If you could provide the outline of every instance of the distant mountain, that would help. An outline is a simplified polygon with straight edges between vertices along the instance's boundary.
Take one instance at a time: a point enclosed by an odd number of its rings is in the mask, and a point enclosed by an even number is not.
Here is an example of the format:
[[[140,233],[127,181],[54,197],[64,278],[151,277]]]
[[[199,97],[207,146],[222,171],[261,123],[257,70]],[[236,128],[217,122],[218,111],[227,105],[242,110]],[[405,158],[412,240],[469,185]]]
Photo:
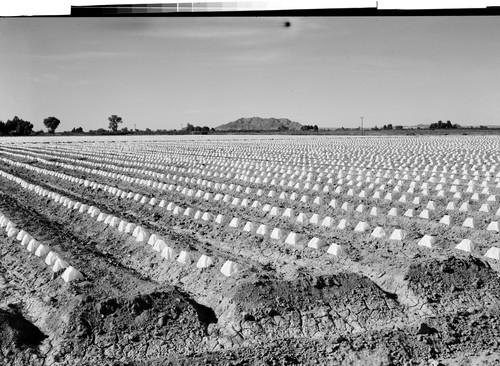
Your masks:
[[[300,130],[302,126],[300,123],[292,121],[286,118],[270,118],[252,117],[250,118],[241,118],[235,121],[225,124],[219,126],[214,129],[219,130],[247,130],[245,131],[254,130],[278,130],[282,129],[295,130]]]

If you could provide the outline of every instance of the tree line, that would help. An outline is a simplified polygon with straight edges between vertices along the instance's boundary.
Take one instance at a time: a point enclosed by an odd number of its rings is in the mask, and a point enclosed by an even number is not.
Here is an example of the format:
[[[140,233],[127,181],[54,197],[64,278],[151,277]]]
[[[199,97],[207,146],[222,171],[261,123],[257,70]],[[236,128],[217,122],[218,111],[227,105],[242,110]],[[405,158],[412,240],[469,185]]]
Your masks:
[[[461,127],[457,124],[452,124],[449,120],[445,123],[441,120],[436,123],[431,123],[428,128],[432,130],[437,129],[456,129]],[[375,131],[384,130],[403,129],[404,127],[400,125],[401,126],[394,126],[391,124],[387,124],[380,128],[376,126],[371,129]],[[483,129],[487,128],[488,127],[482,125],[478,128]]]
[[[459,128],[459,125],[457,124],[452,124],[449,120],[445,123],[442,123],[444,122],[440,120],[436,123],[434,123],[430,124],[429,128],[432,129],[455,129]]]
[[[210,129],[210,128],[206,126],[200,127],[202,126],[195,126],[191,124],[188,123],[186,127],[183,130],[190,132],[198,132],[203,133],[203,132],[207,133],[211,131],[215,131],[215,129],[214,128]]]
[[[314,125],[303,125],[301,128],[302,131],[310,131],[308,130],[318,131],[318,126],[316,125],[312,126]]]
[[[34,134],[38,134],[43,133],[43,131],[33,132],[34,125],[30,122],[22,119],[16,116],[11,120],[7,120],[6,122],[0,121],[0,135],[22,136],[26,136]],[[49,133],[54,134],[56,130],[60,123],[60,120],[55,117],[46,117],[43,122]]]
[[[6,122],[0,121],[0,135],[11,135],[16,136],[31,135],[33,132],[33,124],[27,121],[25,121],[16,116],[11,120],[7,120]]]

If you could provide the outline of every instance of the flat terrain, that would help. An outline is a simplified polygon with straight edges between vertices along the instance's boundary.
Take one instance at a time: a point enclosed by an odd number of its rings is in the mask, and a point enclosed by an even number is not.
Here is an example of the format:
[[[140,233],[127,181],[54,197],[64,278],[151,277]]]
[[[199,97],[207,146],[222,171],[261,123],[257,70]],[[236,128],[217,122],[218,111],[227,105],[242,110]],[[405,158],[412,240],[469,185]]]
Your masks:
[[[499,221],[500,217],[500,136],[375,136],[361,137],[317,136],[221,136],[179,136],[12,138],[0,139],[0,364],[17,365],[372,365],[493,365],[500,364],[500,249]]]

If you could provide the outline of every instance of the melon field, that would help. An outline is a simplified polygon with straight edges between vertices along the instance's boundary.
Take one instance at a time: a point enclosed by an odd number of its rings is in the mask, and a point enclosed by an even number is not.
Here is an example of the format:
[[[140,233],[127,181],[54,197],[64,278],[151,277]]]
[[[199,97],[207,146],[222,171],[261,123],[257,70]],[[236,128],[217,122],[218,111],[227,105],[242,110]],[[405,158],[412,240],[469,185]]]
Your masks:
[[[461,365],[500,365],[500,136],[379,137],[291,136],[225,136],[198,136],[5,138],[0,141],[0,365]]]

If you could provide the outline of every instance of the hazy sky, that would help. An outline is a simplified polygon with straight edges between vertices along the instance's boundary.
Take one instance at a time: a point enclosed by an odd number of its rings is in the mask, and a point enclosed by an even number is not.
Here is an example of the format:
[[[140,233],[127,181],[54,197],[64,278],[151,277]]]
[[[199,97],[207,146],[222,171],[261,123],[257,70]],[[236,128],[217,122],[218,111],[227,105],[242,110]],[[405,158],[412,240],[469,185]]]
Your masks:
[[[107,117],[116,113],[124,119],[123,127],[179,129],[185,123],[213,127],[243,117],[284,117],[306,124],[316,124],[321,127],[358,126],[362,115],[368,127],[390,123],[409,125],[447,120],[465,125],[500,124],[500,20],[495,17],[448,17],[350,18],[346,17],[270,18],[244,18],[24,18],[0,19],[0,120],[6,121],[16,115],[33,123],[36,130],[43,128],[43,118],[54,115],[61,120],[60,131],[80,126],[86,129],[108,128]]]

